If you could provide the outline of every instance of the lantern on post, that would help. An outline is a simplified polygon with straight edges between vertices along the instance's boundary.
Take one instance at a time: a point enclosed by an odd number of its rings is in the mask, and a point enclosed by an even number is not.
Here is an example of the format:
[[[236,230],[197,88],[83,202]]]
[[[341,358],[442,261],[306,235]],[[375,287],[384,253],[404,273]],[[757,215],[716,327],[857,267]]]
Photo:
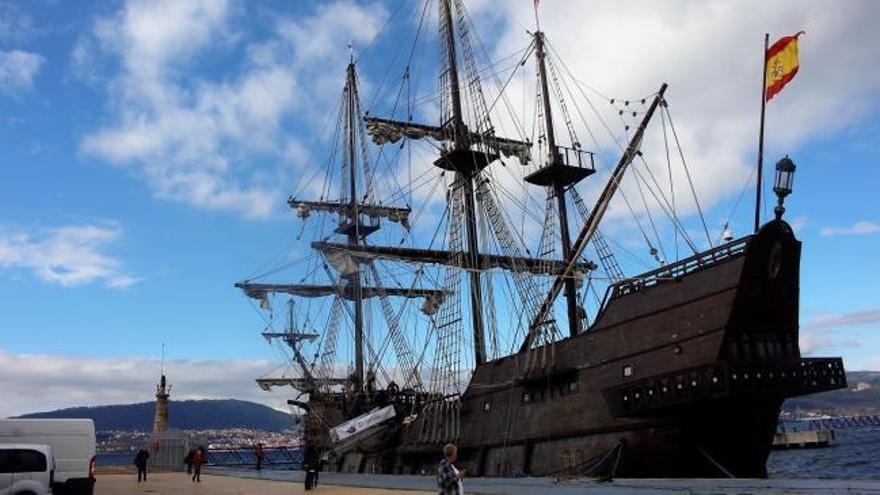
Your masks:
[[[773,209],[777,220],[781,220],[782,216],[785,211],[784,204],[784,200],[792,191],[793,179],[796,165],[787,155],[777,163],[775,168],[776,170],[773,190],[778,198],[777,206]]]

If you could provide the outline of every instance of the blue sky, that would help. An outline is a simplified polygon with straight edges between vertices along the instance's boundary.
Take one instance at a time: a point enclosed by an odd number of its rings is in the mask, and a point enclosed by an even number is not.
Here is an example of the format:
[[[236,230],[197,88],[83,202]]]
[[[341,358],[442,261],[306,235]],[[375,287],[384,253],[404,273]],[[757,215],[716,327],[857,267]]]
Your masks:
[[[78,2],[0,0],[0,302],[0,370],[41,368],[40,380],[66,385],[75,376],[87,384],[104,370],[119,374],[119,383],[79,394],[40,394],[26,402],[28,408],[146,399],[163,341],[182,380],[202,381],[202,392],[182,392],[190,396],[235,395],[277,404],[281,396],[265,398],[250,379],[272,367],[278,354],[257,335],[263,326],[251,303],[231,286],[295,241],[299,225],[283,201],[294,190],[341,88],[350,40],[364,51],[358,65],[367,95],[377,88],[395,48],[412,42],[413,13],[400,14],[398,0],[363,2],[150,2],[146,1]],[[801,74],[768,106],[767,164],[788,152],[798,164],[794,195],[787,201],[788,215],[804,244],[801,288],[802,346],[813,353],[844,356],[848,369],[880,368],[880,209],[877,198],[880,151],[880,69],[865,62],[880,58],[880,39],[868,21],[880,14],[876,3],[852,1],[830,14],[823,3],[777,2],[760,22],[751,18],[749,5],[714,2],[661,9],[648,2],[622,6],[598,1],[594,11],[583,11],[580,3],[544,0],[541,23],[575,76],[611,95],[650,94],[662,80],[672,84],[668,96],[712,229],[717,229],[734,203],[755,158],[761,33],[781,35],[803,29]],[[479,19],[490,56],[500,58],[526,46],[531,1],[525,0],[500,11],[487,1],[468,2],[472,17]],[[737,234],[748,233],[752,198],[749,192],[731,222]],[[628,223],[613,230],[628,240]]]

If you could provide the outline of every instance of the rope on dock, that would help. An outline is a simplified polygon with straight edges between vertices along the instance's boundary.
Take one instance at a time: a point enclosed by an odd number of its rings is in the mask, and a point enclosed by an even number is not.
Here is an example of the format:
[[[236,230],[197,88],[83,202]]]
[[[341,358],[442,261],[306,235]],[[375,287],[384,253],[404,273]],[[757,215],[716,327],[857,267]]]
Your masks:
[[[702,447],[698,447],[698,451],[707,459],[709,460],[711,464],[721,471],[724,475],[731,479],[736,477],[732,473],[708,454]]]

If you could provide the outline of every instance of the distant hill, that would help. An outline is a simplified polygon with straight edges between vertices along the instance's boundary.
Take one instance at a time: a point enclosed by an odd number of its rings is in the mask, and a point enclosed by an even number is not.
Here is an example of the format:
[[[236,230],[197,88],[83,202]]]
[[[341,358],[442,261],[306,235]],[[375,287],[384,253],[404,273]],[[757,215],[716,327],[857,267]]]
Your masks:
[[[179,429],[201,429],[248,428],[269,431],[279,431],[293,427],[294,418],[290,415],[260,404],[245,401],[229,399],[230,400],[197,400],[171,401],[169,408],[169,427]],[[97,430],[151,430],[155,411],[155,401],[135,404],[86,407],[77,407],[25,415],[20,418],[89,418],[94,420]]]
[[[826,392],[786,400],[783,407],[787,411],[795,411],[799,409],[803,411],[820,411],[832,415],[875,415],[880,414],[880,372],[868,371],[849,371],[847,375],[848,388],[844,389]]]

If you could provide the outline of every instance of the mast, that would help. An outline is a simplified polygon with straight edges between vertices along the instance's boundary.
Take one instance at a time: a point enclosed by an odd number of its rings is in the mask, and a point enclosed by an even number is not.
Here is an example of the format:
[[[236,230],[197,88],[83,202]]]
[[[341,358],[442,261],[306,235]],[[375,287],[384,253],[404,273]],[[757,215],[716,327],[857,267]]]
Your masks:
[[[347,123],[348,133],[350,207],[347,211],[349,226],[347,234],[347,241],[349,245],[360,246],[360,220],[357,195],[356,172],[356,151],[357,147],[356,128],[356,115],[357,111],[355,65],[352,57],[347,69],[347,87],[348,91],[347,108],[348,119]],[[347,277],[354,294],[355,360],[355,390],[362,390],[364,385],[364,362],[363,343],[364,339],[363,324],[363,303],[361,295],[360,264],[359,262],[355,271]]]
[[[456,167],[455,180],[463,187],[465,212],[464,210],[467,239],[466,267],[469,273],[475,364],[480,365],[486,360],[484,329],[482,309],[482,290],[479,268],[479,246],[477,232],[473,178],[479,169],[472,170],[462,167]],[[456,54],[454,30],[450,0],[441,0],[440,4],[442,21],[445,25],[445,40],[448,57],[450,92],[453,113],[452,120],[454,135],[454,149],[460,156],[471,147],[463,118]]]
[[[549,165],[560,164],[560,156],[556,144],[546,71],[544,44],[544,34],[539,30],[534,33],[534,40],[543,100],[547,144],[549,152],[548,161]],[[563,182],[555,179],[552,184],[553,191],[557,202],[563,260],[569,260],[571,252],[571,246],[564,186]],[[566,277],[565,282],[565,295],[567,302],[567,313],[569,325],[569,336],[576,336],[579,332],[579,328],[577,312],[577,296],[574,277]]]
[[[610,177],[585,223],[575,243],[571,257],[566,259],[567,266],[564,271],[559,274],[532,322],[528,333],[519,351],[527,350],[535,335],[547,316],[566,279],[573,276],[577,258],[584,250],[596,231],[601,220],[609,205],[612,198],[618,189],[624,173],[630,164],[638,154],[644,132],[656,109],[663,102],[664,94],[667,88],[667,84],[663,83],[644,116],[640,124]]]

